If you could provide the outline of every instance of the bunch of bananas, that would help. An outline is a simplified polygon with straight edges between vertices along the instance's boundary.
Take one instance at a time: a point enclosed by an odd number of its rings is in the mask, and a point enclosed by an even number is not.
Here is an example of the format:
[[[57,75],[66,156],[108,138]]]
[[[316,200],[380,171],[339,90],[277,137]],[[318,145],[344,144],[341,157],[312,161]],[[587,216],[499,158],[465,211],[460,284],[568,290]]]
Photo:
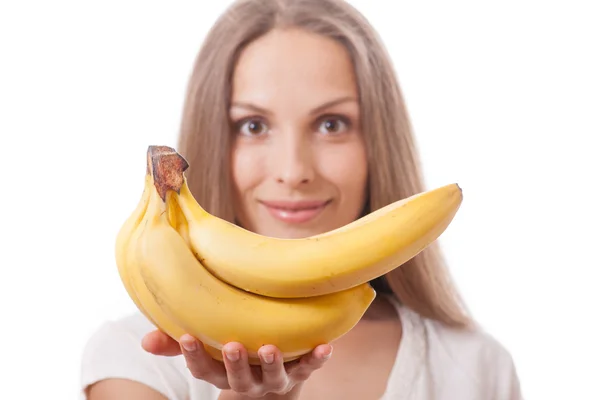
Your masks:
[[[119,231],[116,243],[116,261],[122,283],[138,309],[158,328],[176,340],[186,332],[200,339],[213,359],[222,360],[221,349],[226,342],[238,341],[248,349],[250,364],[260,364],[256,351],[264,344],[273,344],[281,350],[286,362],[298,358],[320,344],[329,343],[347,333],[361,318],[376,296],[368,282],[398,267],[416,255],[439,237],[451,222],[462,201],[462,191],[455,183],[412,196],[384,207],[339,229],[303,239],[279,239],[258,235],[210,214],[199,205],[190,192],[184,172],[188,167],[186,160],[172,148],[165,146],[149,146],[144,190],[140,201]]]

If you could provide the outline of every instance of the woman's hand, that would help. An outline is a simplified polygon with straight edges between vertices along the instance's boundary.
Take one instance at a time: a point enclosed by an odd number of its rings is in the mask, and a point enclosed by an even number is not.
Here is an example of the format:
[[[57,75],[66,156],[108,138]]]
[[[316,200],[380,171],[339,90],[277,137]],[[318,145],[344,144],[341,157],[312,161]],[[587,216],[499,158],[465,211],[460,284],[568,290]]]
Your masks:
[[[318,346],[310,353],[295,361],[283,364],[281,352],[273,345],[265,345],[259,349],[260,366],[249,366],[247,351],[240,343],[228,343],[223,348],[223,362],[216,361],[206,352],[201,342],[188,335],[184,335],[180,340],[180,344],[162,332],[155,330],[144,337],[142,345],[145,350],[156,355],[171,356],[183,354],[186,360],[187,366],[194,377],[209,382],[221,389],[228,389],[252,398],[260,398],[270,394],[285,394],[289,392],[297,385],[307,380],[314,371],[322,367],[331,355],[332,347],[326,344]]]

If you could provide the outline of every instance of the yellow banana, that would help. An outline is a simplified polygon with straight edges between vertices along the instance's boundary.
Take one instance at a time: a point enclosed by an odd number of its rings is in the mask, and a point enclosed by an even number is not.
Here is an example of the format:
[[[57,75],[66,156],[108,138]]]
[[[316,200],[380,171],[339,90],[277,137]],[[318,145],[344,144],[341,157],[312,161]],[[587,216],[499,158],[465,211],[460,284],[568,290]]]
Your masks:
[[[172,321],[170,317],[166,315],[158,305],[154,297],[148,290],[141,277],[139,263],[135,256],[136,245],[142,230],[140,226],[145,217],[153,188],[151,175],[147,172],[145,180],[144,190],[141,199],[132,214],[128,217],[118,233],[116,243],[116,262],[121,280],[129,296],[140,311],[153,325],[177,341],[185,332],[182,328]],[[205,343],[204,346],[208,353],[215,359],[222,360],[221,352]],[[170,218],[175,222],[182,223],[181,215],[176,221],[177,213],[171,213]]]
[[[150,321],[154,323],[142,305],[133,286],[131,275],[132,270],[130,266],[131,261],[130,256],[129,246],[131,242],[131,238],[139,224],[142,220],[145,214],[150,198],[150,188],[151,177],[147,172],[145,180],[144,189],[141,198],[132,214],[126,220],[120,229],[117,236],[115,249],[116,257],[116,263],[120,278],[127,293],[136,306]]]
[[[142,305],[161,329],[178,339],[183,331],[188,332],[212,348],[220,350],[225,343],[235,341],[242,343],[248,350],[251,364],[258,364],[257,351],[264,344],[273,344],[281,350],[287,362],[311,351],[319,344],[328,343],[345,334],[358,322],[375,297],[375,291],[367,284],[328,295],[299,299],[276,299],[249,293],[222,282],[207,271],[193,254],[184,238],[173,225],[169,214],[173,193],[167,190],[164,202],[157,190],[151,190],[150,201],[144,217],[132,239],[128,248],[131,259],[135,259],[136,275],[134,286]],[[210,353],[216,358],[220,357],[220,353]]]
[[[142,198],[119,232],[116,245],[116,258],[120,276],[129,295],[137,307],[156,327],[178,341],[185,331],[200,339],[211,356],[222,361],[221,351],[223,344],[233,341],[241,342],[248,350],[250,364],[260,364],[256,351],[264,344],[273,344],[281,350],[285,361],[291,361],[309,352],[319,344],[331,342],[348,332],[360,319],[375,298],[375,292],[367,283],[332,294],[301,299],[277,299],[249,293],[221,281],[206,270],[194,255],[189,246],[188,224],[176,199],[176,190],[182,176],[172,173],[181,161],[177,158],[162,159],[160,163],[154,163],[149,150],[149,164]]]
[[[303,239],[284,239],[267,237],[251,232],[208,213],[197,202],[190,191],[184,173],[189,164],[171,148],[150,146],[149,150],[157,170],[179,176],[171,187],[187,223],[189,246],[206,269],[221,280],[249,292],[275,298],[294,298],[326,295],[360,285],[385,274],[410,260],[438,238],[451,223],[462,202],[462,189],[456,184],[450,184],[397,201],[336,230]]]
[[[156,326],[160,326],[174,336],[180,337],[184,332],[177,327],[164,315],[156,304],[153,298],[144,285],[139,273],[139,264],[135,256],[134,250],[141,232],[140,225],[144,220],[151,196],[151,192],[153,189],[151,185],[152,179],[148,173],[146,176],[143,194],[135,210],[125,222],[121,228],[117,236],[116,247],[116,261],[120,277],[129,296],[137,307],[142,313],[148,319]]]

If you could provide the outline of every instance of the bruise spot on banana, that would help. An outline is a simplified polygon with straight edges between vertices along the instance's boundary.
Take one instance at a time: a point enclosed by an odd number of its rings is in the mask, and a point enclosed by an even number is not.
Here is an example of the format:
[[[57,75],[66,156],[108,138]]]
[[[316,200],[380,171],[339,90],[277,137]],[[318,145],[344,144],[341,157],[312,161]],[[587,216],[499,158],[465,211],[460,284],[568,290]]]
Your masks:
[[[152,145],[148,147],[147,156],[147,174],[152,173],[155,188],[163,201],[166,201],[166,195],[169,190],[175,191],[179,194],[184,181],[184,177],[183,173],[188,169],[189,165],[187,161],[177,152],[173,148],[166,146],[156,146]]]

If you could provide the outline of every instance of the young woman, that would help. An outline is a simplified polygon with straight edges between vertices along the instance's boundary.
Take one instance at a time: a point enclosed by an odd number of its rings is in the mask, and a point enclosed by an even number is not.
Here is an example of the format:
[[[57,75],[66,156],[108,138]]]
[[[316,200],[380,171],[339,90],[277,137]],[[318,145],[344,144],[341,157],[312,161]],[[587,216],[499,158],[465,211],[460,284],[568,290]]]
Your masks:
[[[425,189],[405,105],[388,56],[369,23],[349,5],[338,0],[247,0],[236,2],[214,26],[198,56],[189,84],[178,150],[190,161],[188,177],[194,196],[210,212],[263,235],[296,239],[338,228],[375,209]],[[195,339],[186,335],[177,342],[158,331],[139,314],[103,325],[88,342],[83,360],[82,395],[92,400],[179,399],[203,400],[261,398],[327,400],[408,399],[520,399],[519,383],[510,355],[497,341],[479,329],[466,312],[435,244],[404,265],[372,283],[379,295],[358,325],[338,341],[321,345],[299,362],[283,365],[278,349],[269,344],[260,349],[262,366],[249,367],[244,347],[232,342],[223,347],[224,363],[212,360]]]

